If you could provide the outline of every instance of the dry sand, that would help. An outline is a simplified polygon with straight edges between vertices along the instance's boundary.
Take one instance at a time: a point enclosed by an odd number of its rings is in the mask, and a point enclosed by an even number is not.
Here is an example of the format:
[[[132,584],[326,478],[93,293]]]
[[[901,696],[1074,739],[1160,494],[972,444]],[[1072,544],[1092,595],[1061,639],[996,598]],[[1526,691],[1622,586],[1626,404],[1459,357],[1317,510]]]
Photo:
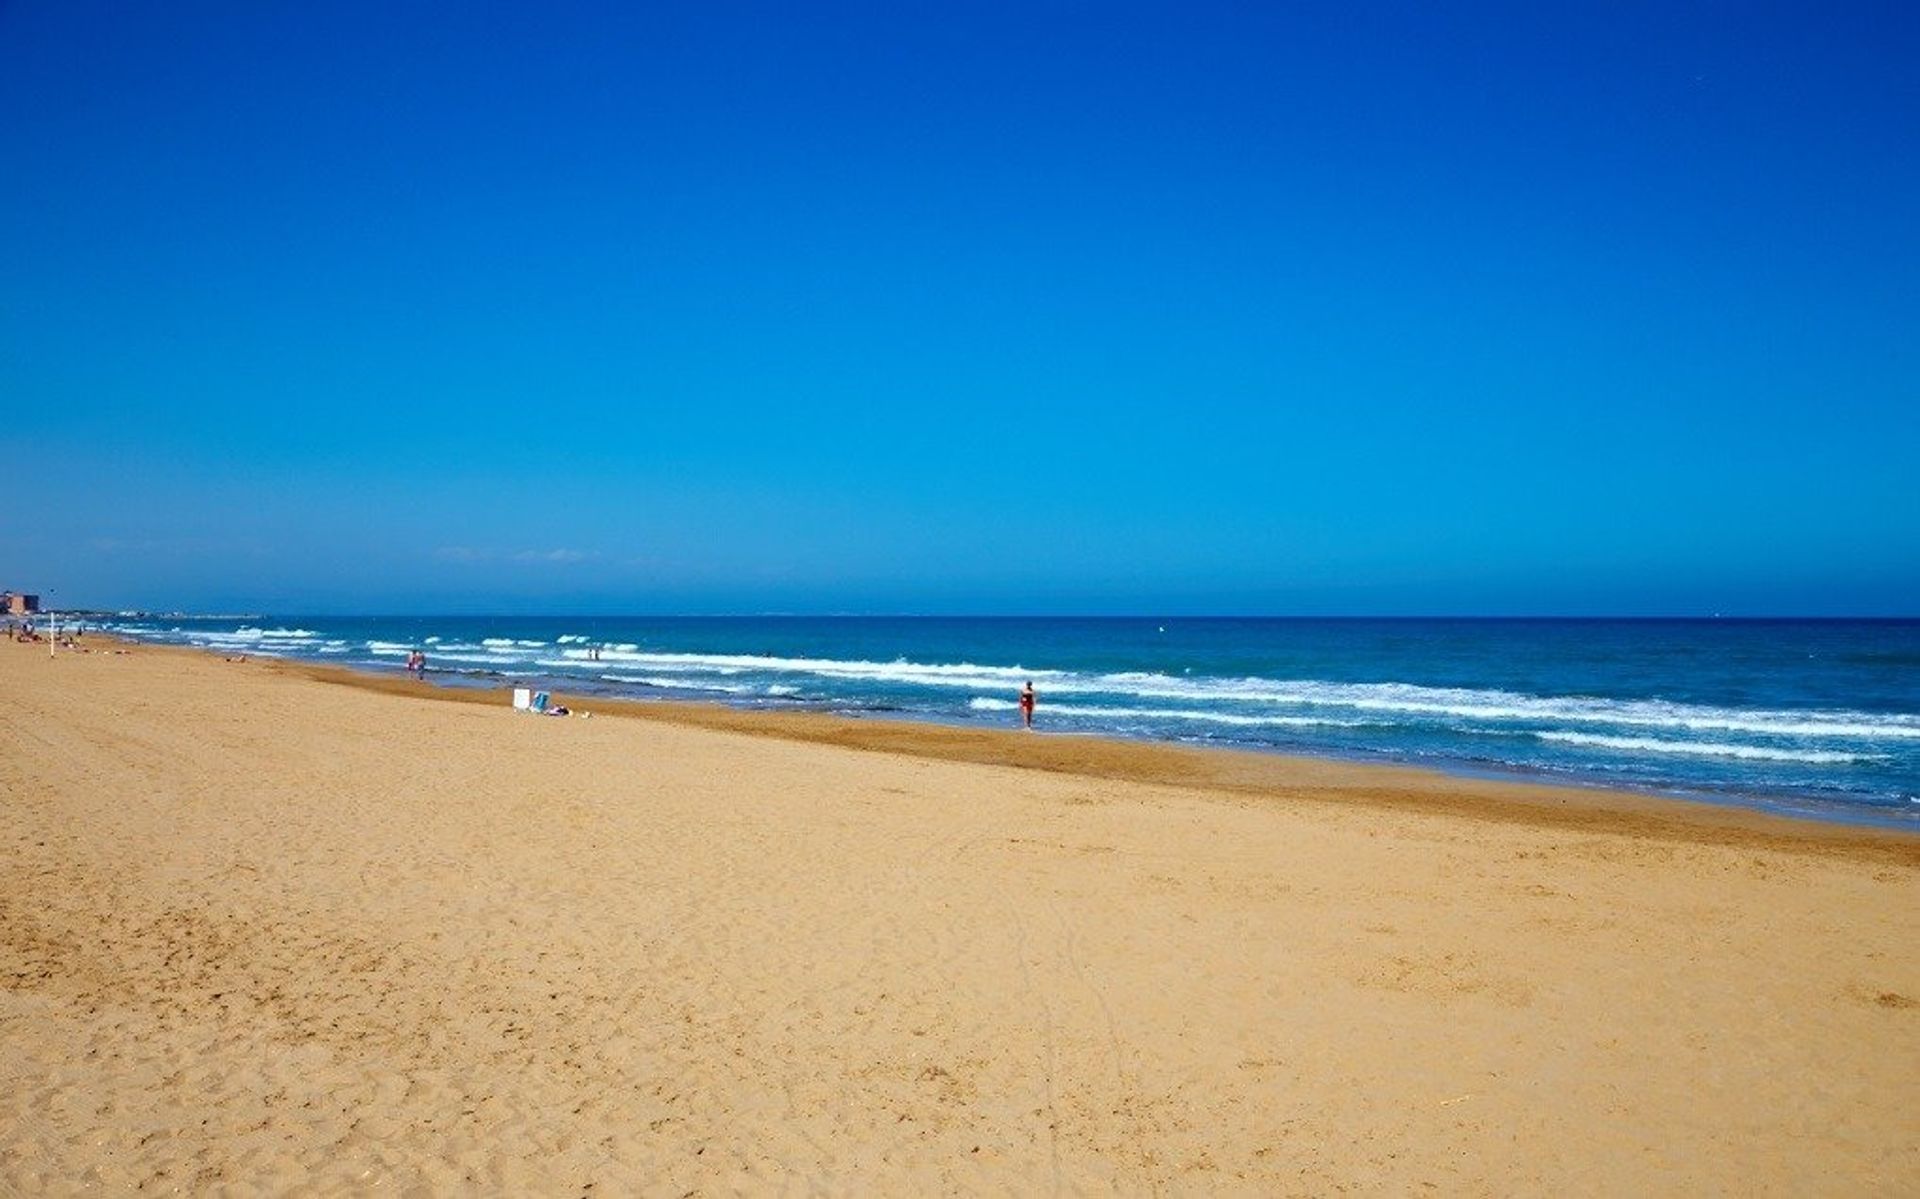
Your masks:
[[[1053,738],[676,709],[645,719],[538,719],[424,689],[330,685],[307,670],[151,649],[71,655],[0,643],[0,1191],[654,1193],[862,1192],[1915,1194],[1920,1176],[1920,838],[1834,830],[1658,801],[1447,780],[1409,772]]]

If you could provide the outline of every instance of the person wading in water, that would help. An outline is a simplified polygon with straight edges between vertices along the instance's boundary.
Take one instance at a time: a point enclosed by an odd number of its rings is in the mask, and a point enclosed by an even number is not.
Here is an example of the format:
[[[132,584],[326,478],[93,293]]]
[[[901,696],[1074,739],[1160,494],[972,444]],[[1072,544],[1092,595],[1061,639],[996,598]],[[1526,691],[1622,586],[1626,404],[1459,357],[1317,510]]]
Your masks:
[[[1020,694],[1019,703],[1024,725],[1028,731],[1032,731],[1036,697],[1032,682],[1028,681]]]

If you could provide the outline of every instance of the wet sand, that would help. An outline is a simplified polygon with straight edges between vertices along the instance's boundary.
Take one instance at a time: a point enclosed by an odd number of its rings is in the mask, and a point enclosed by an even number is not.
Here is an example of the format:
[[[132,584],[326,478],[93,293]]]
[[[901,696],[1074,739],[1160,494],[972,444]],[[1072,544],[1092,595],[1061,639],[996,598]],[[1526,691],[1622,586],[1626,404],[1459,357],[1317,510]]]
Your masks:
[[[1072,738],[651,704],[635,719],[598,700],[593,720],[516,716],[501,696],[146,647],[48,658],[44,647],[0,646],[0,1190],[610,1193],[1091,1191],[1263,1193],[1912,1193],[1919,1189],[1920,839],[1630,796],[1443,778],[1423,772]]]

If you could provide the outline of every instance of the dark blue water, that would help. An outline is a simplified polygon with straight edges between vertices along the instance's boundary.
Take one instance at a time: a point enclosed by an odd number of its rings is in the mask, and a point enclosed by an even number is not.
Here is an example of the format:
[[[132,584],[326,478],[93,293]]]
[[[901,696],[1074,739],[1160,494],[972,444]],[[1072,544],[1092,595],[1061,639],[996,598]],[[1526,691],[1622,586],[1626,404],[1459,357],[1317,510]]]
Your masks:
[[[253,620],[117,620],[110,628],[147,639],[397,671],[409,648],[424,648],[436,677],[448,681],[522,679],[594,693],[873,713],[983,725],[1013,725],[1017,689],[1030,678],[1039,692],[1041,728],[1411,763],[1693,794],[1806,814],[1920,827],[1920,621],[1741,621],[924,618],[400,618],[278,617]]]

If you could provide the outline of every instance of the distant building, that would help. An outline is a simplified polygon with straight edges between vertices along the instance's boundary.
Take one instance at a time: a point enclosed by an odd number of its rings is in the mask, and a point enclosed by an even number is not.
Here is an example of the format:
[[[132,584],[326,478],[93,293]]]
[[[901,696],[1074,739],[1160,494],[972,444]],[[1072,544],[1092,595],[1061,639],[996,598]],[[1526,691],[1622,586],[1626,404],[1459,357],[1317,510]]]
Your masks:
[[[0,592],[0,614],[12,616],[23,616],[37,613],[41,610],[39,596],[34,594],[7,592]]]

